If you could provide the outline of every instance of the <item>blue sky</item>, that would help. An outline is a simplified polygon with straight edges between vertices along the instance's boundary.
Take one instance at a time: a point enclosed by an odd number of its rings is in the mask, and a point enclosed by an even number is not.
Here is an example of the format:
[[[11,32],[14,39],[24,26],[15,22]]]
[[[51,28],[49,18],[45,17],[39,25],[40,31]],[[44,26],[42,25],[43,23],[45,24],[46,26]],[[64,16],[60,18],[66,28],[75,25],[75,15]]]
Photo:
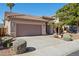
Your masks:
[[[16,3],[12,10],[14,12],[19,13],[32,15],[37,16],[51,16],[55,14],[57,10],[64,6],[66,4],[64,3]],[[1,3],[0,4],[0,23],[2,23],[2,19],[4,18],[4,13],[5,11],[9,11],[9,8],[5,5],[7,4]]]

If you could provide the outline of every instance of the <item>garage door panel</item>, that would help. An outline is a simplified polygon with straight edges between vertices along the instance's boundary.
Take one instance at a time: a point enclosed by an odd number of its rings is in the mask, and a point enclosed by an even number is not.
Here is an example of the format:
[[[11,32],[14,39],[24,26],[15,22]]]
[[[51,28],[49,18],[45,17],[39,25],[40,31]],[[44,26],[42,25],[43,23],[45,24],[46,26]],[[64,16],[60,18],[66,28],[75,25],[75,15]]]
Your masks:
[[[42,29],[41,25],[37,25],[25,24],[16,24],[16,36],[23,36],[36,35],[41,35],[42,33]]]

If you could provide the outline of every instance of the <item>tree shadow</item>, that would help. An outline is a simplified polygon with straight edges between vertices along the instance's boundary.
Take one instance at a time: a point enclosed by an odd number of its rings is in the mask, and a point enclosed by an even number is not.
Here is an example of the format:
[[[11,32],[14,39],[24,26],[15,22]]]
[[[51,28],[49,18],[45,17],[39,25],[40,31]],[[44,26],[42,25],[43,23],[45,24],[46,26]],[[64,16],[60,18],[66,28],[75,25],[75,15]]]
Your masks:
[[[31,52],[36,50],[36,48],[32,47],[27,47],[26,50],[26,52]]]

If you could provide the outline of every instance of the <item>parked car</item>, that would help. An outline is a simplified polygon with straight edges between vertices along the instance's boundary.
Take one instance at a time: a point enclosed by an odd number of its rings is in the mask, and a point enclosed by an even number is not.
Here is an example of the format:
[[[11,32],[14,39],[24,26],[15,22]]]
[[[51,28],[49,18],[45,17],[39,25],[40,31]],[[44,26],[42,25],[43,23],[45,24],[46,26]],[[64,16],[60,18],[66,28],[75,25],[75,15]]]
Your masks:
[[[77,33],[77,26],[69,26],[69,32],[72,33]]]

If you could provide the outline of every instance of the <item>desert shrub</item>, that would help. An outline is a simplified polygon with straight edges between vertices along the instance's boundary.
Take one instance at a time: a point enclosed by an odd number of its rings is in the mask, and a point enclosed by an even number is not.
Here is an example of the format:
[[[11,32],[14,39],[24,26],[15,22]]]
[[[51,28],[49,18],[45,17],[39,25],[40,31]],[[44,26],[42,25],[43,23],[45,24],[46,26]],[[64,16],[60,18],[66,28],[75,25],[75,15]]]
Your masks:
[[[68,41],[72,41],[73,40],[71,36],[71,35],[66,34],[64,35],[63,36],[63,40]]]

